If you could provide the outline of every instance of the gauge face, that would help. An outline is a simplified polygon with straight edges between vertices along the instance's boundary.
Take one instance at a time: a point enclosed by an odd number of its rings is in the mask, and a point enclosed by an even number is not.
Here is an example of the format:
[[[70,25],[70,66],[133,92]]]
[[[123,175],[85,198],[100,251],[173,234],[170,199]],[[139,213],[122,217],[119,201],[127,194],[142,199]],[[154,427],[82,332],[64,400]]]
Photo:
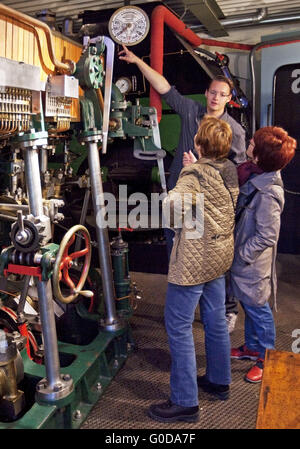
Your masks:
[[[119,89],[122,94],[126,94],[132,90],[132,84],[130,79],[126,77],[122,77],[118,79],[115,84]]]
[[[116,42],[120,44],[124,44],[128,46],[135,45],[139,43],[147,36],[150,26],[149,19],[146,13],[140,8],[133,6],[126,6],[121,8],[114,12],[110,19],[108,27],[111,38]]]

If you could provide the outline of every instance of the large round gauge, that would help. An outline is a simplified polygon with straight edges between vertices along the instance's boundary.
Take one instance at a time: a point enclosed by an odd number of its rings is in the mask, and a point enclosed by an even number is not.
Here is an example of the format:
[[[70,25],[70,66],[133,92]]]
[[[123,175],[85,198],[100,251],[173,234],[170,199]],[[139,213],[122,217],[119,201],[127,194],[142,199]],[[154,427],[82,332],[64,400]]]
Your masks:
[[[135,45],[139,43],[147,36],[150,26],[149,19],[147,15],[141,8],[134,6],[124,6],[115,11],[111,17],[108,26],[109,32],[111,37],[115,42],[129,46]]]
[[[132,83],[130,79],[126,77],[122,77],[118,79],[115,84],[119,89],[122,94],[126,94],[130,92],[132,89]]]

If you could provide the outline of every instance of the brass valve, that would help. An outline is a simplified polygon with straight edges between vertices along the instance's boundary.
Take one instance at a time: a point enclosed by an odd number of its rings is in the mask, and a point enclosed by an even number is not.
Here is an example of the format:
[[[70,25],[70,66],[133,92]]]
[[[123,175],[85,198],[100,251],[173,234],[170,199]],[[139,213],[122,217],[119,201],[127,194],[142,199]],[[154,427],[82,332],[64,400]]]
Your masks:
[[[0,330],[0,419],[4,419],[6,421],[16,420],[24,408],[25,402],[24,393],[17,388],[17,373],[15,361],[17,359],[18,355],[16,344],[11,337],[2,330]]]

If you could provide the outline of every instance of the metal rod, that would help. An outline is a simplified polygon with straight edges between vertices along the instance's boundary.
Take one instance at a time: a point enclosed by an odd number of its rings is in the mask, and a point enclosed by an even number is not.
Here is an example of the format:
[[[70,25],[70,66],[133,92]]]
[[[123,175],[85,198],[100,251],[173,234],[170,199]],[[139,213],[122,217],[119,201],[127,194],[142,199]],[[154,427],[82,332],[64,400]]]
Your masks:
[[[19,303],[17,309],[17,314],[19,314],[24,311],[27,296],[30,282],[31,276],[27,275],[29,276],[25,276],[25,281],[21,292],[20,297]]]
[[[48,150],[45,148],[41,148],[40,151],[39,155],[40,159],[40,169],[41,173],[46,173],[46,172],[48,168]]]
[[[10,215],[0,214],[0,219],[11,221],[15,222],[16,221],[16,217],[8,216]]]
[[[48,386],[52,388],[58,383],[60,382],[60,370],[58,346],[56,329],[52,294],[51,280],[47,281],[37,281],[37,286],[39,302],[39,309],[43,334],[46,375]]]
[[[88,188],[87,188],[85,192],[84,200],[82,209],[79,224],[83,226],[86,220],[87,213],[91,190]],[[74,252],[76,252],[80,250],[82,242],[82,240],[81,236],[77,234],[75,243],[75,247]],[[79,259],[76,259],[76,263],[78,260]]]
[[[29,210],[29,206],[27,205],[12,204],[6,203],[0,203],[0,210],[3,209],[9,209],[20,210],[27,211]]]
[[[109,37],[104,37],[104,42],[107,48],[105,73],[105,86],[104,105],[103,112],[102,135],[102,153],[106,154],[107,149],[107,145],[109,124],[109,119],[111,99],[112,81],[113,70],[114,58],[114,51],[115,47],[113,42]]]
[[[40,172],[38,151],[37,148],[31,147],[24,150],[25,174],[28,194],[29,204],[29,209],[30,213],[36,217],[43,215],[43,207],[42,194]]]
[[[96,220],[96,232],[98,244],[98,250],[100,266],[102,277],[103,294],[106,307],[107,319],[107,324],[113,324],[118,321],[116,313],[115,298],[110,250],[108,233],[108,229],[104,225],[103,219],[105,214],[105,209],[103,195],[103,190],[99,154],[98,147],[96,142],[88,142],[88,156],[92,196],[93,200],[94,212]]]
[[[55,385],[60,381],[58,345],[57,338],[55,320],[51,282],[50,281],[37,281],[37,286],[39,302],[39,309],[41,321],[44,346],[46,375],[47,379],[47,383],[50,389],[54,389]],[[28,194],[29,210],[35,217],[43,216],[43,205],[38,151],[36,147],[29,147],[24,150],[25,174]]]

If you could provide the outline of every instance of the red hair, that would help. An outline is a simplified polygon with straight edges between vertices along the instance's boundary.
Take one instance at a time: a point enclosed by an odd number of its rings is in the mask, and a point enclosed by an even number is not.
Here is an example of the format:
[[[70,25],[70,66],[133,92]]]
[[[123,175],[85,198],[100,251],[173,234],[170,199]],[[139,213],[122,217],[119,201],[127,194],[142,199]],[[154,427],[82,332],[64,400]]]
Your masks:
[[[258,158],[257,165],[265,172],[270,172],[282,169],[291,161],[295,154],[297,143],[295,139],[289,136],[287,132],[283,128],[272,126],[267,126],[256,131],[253,137],[255,146],[253,150],[253,156]]]

